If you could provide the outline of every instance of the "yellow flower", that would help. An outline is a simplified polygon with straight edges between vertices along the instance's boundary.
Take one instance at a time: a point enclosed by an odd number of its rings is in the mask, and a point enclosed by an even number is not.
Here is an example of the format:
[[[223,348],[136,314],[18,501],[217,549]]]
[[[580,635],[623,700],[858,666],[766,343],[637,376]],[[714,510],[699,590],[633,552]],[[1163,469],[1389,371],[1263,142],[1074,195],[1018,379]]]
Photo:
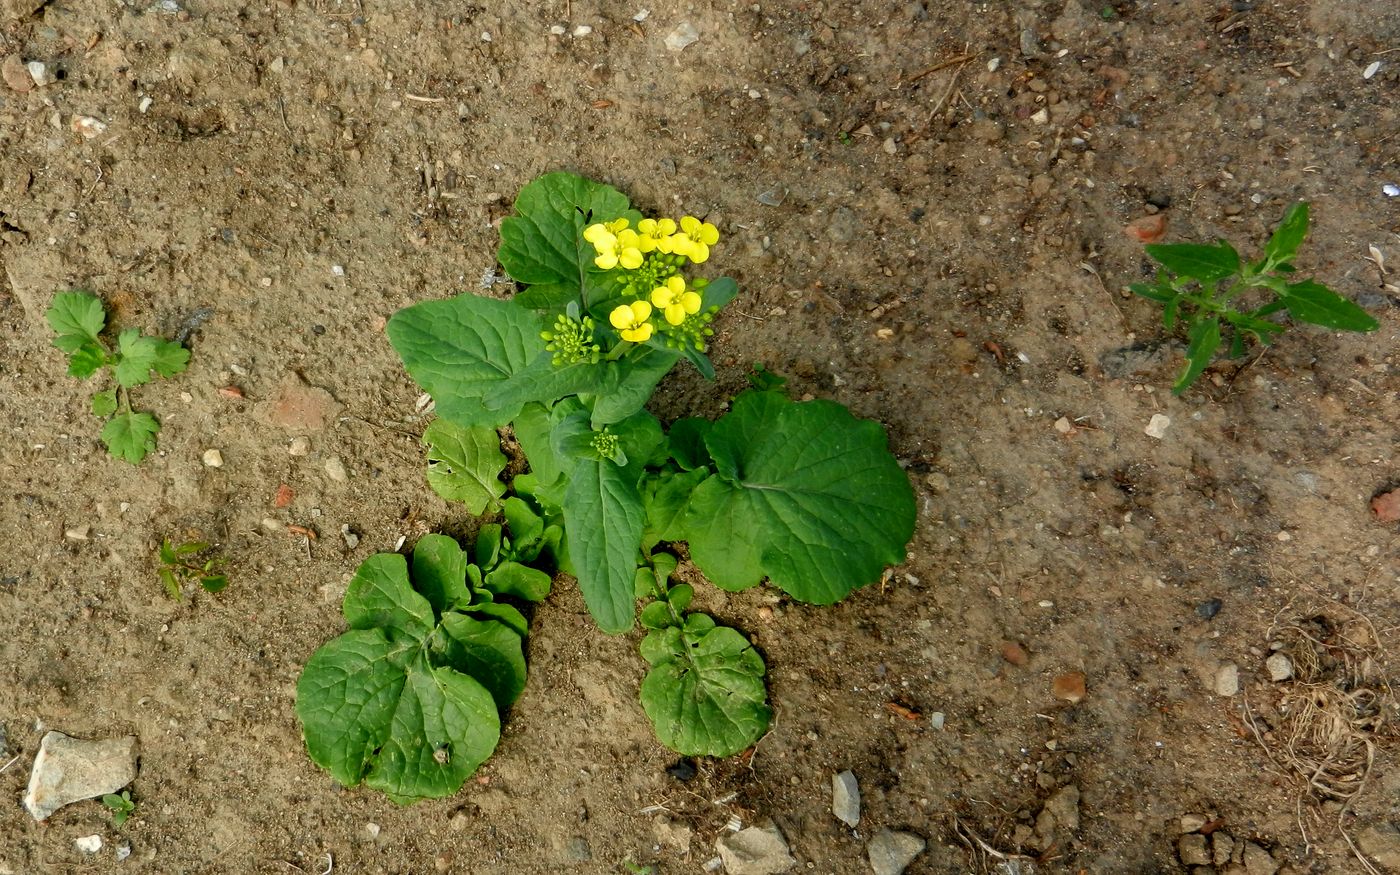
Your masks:
[[[718,242],[719,234],[716,226],[707,222],[703,222],[692,216],[684,216],[680,222],[681,231],[673,236],[670,241],[671,251],[689,258],[693,263],[700,264],[708,259],[710,246]]]
[[[637,233],[626,227],[628,223],[626,219],[617,219],[613,223],[589,225],[583,233],[584,240],[593,245],[597,254],[594,264],[601,269],[610,270],[619,265],[628,270],[636,269],[643,262],[643,255],[639,247],[640,239]]]
[[[677,224],[669,218],[655,219],[646,218],[639,221],[637,228],[640,252],[646,253],[657,250],[677,231]]]
[[[656,287],[650,294],[650,301],[655,307],[663,312],[666,322],[673,326],[681,325],[688,316],[699,312],[703,303],[700,294],[686,290],[684,277],[672,276],[666,281],[665,285]]]
[[[612,326],[620,331],[623,340],[638,343],[644,342],[650,338],[654,328],[648,320],[652,312],[652,305],[645,301],[636,301],[629,304],[620,305],[610,313],[609,320]]]

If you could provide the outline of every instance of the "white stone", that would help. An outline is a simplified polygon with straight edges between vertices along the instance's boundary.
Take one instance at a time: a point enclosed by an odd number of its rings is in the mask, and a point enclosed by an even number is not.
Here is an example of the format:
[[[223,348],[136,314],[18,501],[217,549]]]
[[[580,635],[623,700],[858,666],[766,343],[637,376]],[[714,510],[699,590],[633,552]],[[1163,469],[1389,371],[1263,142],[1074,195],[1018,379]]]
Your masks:
[[[1381,66],[1381,61],[1374,61],[1369,65],[1367,66],[1363,72],[1363,79],[1369,80],[1378,72]]]
[[[43,738],[33,764],[27,790],[22,803],[36,821],[42,821],[60,808],[71,803],[115,792],[130,783],[136,776],[137,738],[133,736],[90,741],[70,737],[61,732],[50,731]]]
[[[333,481],[342,483],[348,481],[348,473],[342,461],[337,457],[332,457],[325,462],[324,469],[328,477]]]
[[[883,829],[871,839],[867,848],[867,855],[872,869],[878,875],[899,875],[926,847],[925,839],[917,835],[905,832],[894,832],[887,829]]]
[[[1215,680],[1215,691],[1219,696],[1231,697],[1239,693],[1239,673],[1238,666],[1232,662],[1227,662],[1220,666],[1217,672]]]
[[[856,827],[860,820],[860,793],[857,779],[852,771],[848,770],[832,776],[832,811],[835,817],[852,828]]]
[[[1171,423],[1171,419],[1167,416],[1163,414],[1154,414],[1143,432],[1148,436],[1158,439],[1162,439]]]
[[[94,854],[101,850],[103,845],[103,841],[100,835],[94,834],[74,839],[74,845],[80,852],[88,854]]]
[[[298,437],[291,440],[288,447],[289,455],[299,457],[308,455],[310,451],[310,444],[308,439],[304,437]]]
[[[1049,112],[1045,109],[1041,109],[1035,113],[1030,117],[1032,121],[1038,124],[1046,124],[1049,120]]]
[[[687,21],[683,21],[665,38],[664,42],[667,48],[674,52],[679,52],[699,40],[699,34],[694,25]]]
[[[578,25],[573,31],[573,36],[579,38],[585,37],[589,35],[593,32],[593,28],[588,25]]]
[[[1275,682],[1282,682],[1293,677],[1294,670],[1290,658],[1284,653],[1276,652],[1266,659],[1266,666],[1269,672],[1271,680]]]
[[[220,450],[211,448],[205,451],[202,455],[203,464],[207,467],[214,468],[222,468],[224,463],[222,455]]]
[[[720,837],[716,843],[716,849],[723,863],[725,872],[729,875],[777,875],[792,868],[796,863],[789,850],[788,844],[776,826],[769,824],[762,826],[754,826]]]

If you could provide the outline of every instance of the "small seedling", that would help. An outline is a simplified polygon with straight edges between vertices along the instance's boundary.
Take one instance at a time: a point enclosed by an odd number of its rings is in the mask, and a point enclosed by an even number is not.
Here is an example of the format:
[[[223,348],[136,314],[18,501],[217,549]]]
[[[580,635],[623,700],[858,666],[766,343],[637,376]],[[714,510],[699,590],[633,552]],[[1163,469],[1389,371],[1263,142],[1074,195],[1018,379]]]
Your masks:
[[[107,794],[101,797],[101,802],[112,812],[113,826],[121,828],[136,808],[136,804],[131,798],[129,791],[124,790],[119,794]]]
[[[1188,342],[1186,367],[1172,390],[1179,395],[1195,382],[1211,362],[1222,341],[1222,329],[1228,326],[1230,333],[1230,356],[1237,358],[1245,354],[1249,337],[1266,347],[1286,327],[1265,317],[1285,310],[1294,320],[1337,330],[1367,332],[1379,329],[1379,322],[1360,307],[1313,279],[1296,281],[1292,261],[1309,228],[1309,210],[1307,202],[1297,202],[1288,209],[1258,262],[1244,262],[1229,242],[1147,245],[1146,253],[1161,265],[1153,284],[1140,283],[1129,286],[1134,293],[1164,305],[1164,324],[1168,331],[1174,330],[1179,321],[1185,324]],[[1237,309],[1244,296],[1259,289],[1272,298],[1250,308]]]
[[[168,595],[177,602],[182,599],[183,583],[197,581],[204,590],[210,593],[220,592],[228,585],[227,577],[218,571],[224,564],[223,558],[211,557],[201,561],[199,555],[211,549],[211,544],[195,541],[173,545],[169,539],[164,539],[159,552],[160,564],[159,575]]]
[[[110,369],[117,385],[96,393],[91,400],[91,412],[107,421],[99,436],[111,456],[136,464],[155,448],[159,422],[151,413],[133,411],[130,401],[130,389],[151,381],[153,372],[161,377],[170,377],[185,371],[190,352],[180,345],[161,338],[145,335],[135,328],[124,329],[117,337],[115,347],[101,336],[106,327],[107,315],[101,300],[89,291],[58,292],[45,316],[55,332],[54,345],[69,356],[69,376],[86,379],[101,370]]]

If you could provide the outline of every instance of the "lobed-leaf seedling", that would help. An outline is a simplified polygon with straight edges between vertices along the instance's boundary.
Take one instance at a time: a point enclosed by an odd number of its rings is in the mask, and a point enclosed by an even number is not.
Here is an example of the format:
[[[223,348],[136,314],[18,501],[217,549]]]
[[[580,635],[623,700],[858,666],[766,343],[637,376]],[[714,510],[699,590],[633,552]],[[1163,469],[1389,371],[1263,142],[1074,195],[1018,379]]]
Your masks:
[[[1309,228],[1309,205],[1299,201],[1288,208],[1258,262],[1245,262],[1228,242],[1146,245],[1146,253],[1161,265],[1154,282],[1130,284],[1131,292],[1164,305],[1164,325],[1171,332],[1181,322],[1188,338],[1187,363],[1172,392],[1179,395],[1191,386],[1210,364],[1229,330],[1230,356],[1244,356],[1250,338],[1267,347],[1285,326],[1266,317],[1285,310],[1294,320],[1333,329],[1360,332],[1376,331],[1380,323],[1362,308],[1313,279],[1297,281],[1292,261]],[[1240,309],[1240,304],[1256,291],[1264,293],[1268,300]]]
[[[594,622],[610,635],[631,631],[643,600],[641,653],[651,667],[639,694],[661,743],[685,755],[734,755],[759,740],[769,723],[764,661],[744,634],[690,610],[691,585],[671,583],[682,555],[720,589],[737,592],[767,580],[800,602],[830,605],[877,578],[886,565],[903,562],[915,519],[914,495],[879,426],[830,401],[793,402],[782,391],[782,379],[762,371],[719,420],[685,417],[666,427],[645,407],[660,381],[683,359],[709,379],[715,371],[707,356],[715,316],[739,291],[733,279],[692,276],[721,240],[718,228],[696,217],[643,217],[617,189],[571,174],[552,172],[525,186],[501,229],[500,263],[522,290],[507,301],[474,294],[416,304],[393,315],[386,332],[411,376],[433,397],[438,418],[425,434],[431,488],[481,514],[502,503],[508,528],[520,532],[511,510],[528,500],[559,569],[574,576]],[[502,481],[506,465],[498,430],[508,427],[529,463],[529,471]],[[359,678],[321,692],[327,709],[364,699]]]
[[[57,293],[45,317],[56,334],[53,344],[68,355],[70,376],[86,379],[101,370],[110,370],[116,385],[93,394],[91,412],[107,421],[99,436],[111,456],[136,464],[155,448],[160,424],[152,414],[132,410],[129,390],[151,381],[153,373],[161,377],[170,377],[185,371],[190,352],[179,344],[143,334],[135,328],[123,330],[113,344],[102,337],[108,317],[101,300],[90,292],[75,290]]]
[[[221,592],[228,584],[227,577],[220,570],[225,563],[219,556],[201,558],[200,554],[207,553],[211,548],[210,544],[198,541],[186,542],[176,545],[168,539],[163,539],[158,555],[160,566],[158,574],[169,597],[176,601],[181,601],[184,584],[196,582],[208,593]]]

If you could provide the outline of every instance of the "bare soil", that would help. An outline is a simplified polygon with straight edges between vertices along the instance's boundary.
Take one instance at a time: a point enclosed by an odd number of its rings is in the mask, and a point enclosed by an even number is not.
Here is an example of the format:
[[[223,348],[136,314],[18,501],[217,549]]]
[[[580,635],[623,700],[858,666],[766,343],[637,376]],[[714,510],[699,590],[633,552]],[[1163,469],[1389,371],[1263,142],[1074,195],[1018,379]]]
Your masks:
[[[0,53],[43,62],[54,81],[24,93],[0,84],[0,720],[6,739],[0,790],[0,872],[322,873],[460,873],[699,872],[730,823],[775,822],[804,872],[862,873],[867,838],[886,827],[928,840],[907,872],[1188,872],[1191,827],[1259,849],[1192,872],[1362,872],[1397,865],[1395,649],[1400,618],[1397,528],[1372,515],[1370,498],[1400,482],[1397,443],[1400,201],[1381,192],[1400,179],[1400,7],[1390,0],[712,3],[641,5],[354,0],[3,0]],[[920,519],[907,564],[833,608],[798,606],[772,590],[701,594],[705,606],[754,637],[768,662],[775,726],[747,757],[700,763],[692,781],[675,778],[638,705],[638,637],[598,634],[567,580],[533,617],[529,683],[494,757],[457,797],[400,809],[373,791],[339,788],[306,758],[293,708],[294,682],[311,651],[343,629],[338,601],[361,559],[432,530],[462,532],[472,521],[425,485],[417,395],[382,333],[386,318],[408,303],[476,289],[494,265],[495,227],[523,183],[560,168],[614,183],[646,210],[707,215],[726,235],[711,264],[739,280],[743,294],[718,323],[716,383],[679,368],[654,401],[661,417],[717,413],[755,361],[787,376],[795,393],[834,399],[885,425],[918,493]],[[1182,399],[1168,393],[1181,359],[1153,305],[1122,290],[1151,268],[1125,224],[1163,211],[1170,241],[1228,238],[1252,252],[1293,200],[1310,200],[1315,221],[1298,266],[1373,311],[1383,328],[1360,337],[1298,327],[1266,353],[1219,363]],[[119,324],[172,334],[199,307],[215,312],[192,336],[189,372],[139,390],[139,403],[161,416],[160,452],[137,468],[105,457],[84,384],[68,376],[42,317],[53,292],[72,286],[101,293]],[[38,825],[17,806],[43,730],[85,737],[137,734],[142,750],[134,816],[118,830],[98,802],[76,803]],[[203,534],[230,560],[228,590],[169,601],[154,574],[158,540]],[[283,428],[267,409],[290,377],[324,389],[341,405],[322,427]],[[861,780],[864,818],[853,831],[831,816],[830,775],[847,768]],[[1273,644],[1317,671],[1274,683],[1264,665]],[[1077,787],[1079,815],[1035,830],[1046,800]],[[1308,751],[1340,768],[1331,797],[1299,775]],[[1324,701],[1307,747],[1291,742],[1302,703]],[[1083,672],[1083,701],[1056,699],[1055,677]],[[675,53],[662,40],[686,20],[700,40]],[[72,131],[74,115],[107,124],[92,140]],[[72,840],[95,832],[108,844],[89,857]],[[1238,667],[1238,693],[1217,691],[1227,663]],[[1172,420],[1160,439],[1143,433],[1154,413]],[[1367,247],[1390,259],[1383,278]]]

